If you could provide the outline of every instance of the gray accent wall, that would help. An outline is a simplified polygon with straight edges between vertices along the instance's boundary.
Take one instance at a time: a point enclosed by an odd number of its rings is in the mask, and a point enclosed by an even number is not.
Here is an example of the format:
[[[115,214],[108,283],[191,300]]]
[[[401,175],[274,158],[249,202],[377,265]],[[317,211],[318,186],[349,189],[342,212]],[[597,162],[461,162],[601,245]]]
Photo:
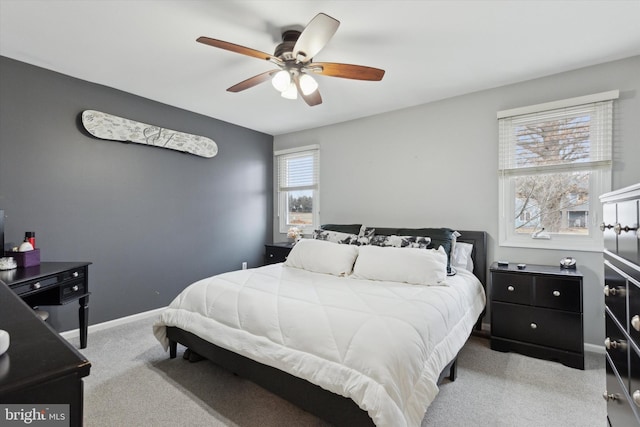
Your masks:
[[[25,231],[35,231],[42,261],[89,261],[90,325],[168,305],[181,290],[194,281],[214,274],[241,268],[243,260],[252,268],[262,263],[264,244],[272,240],[273,186],[272,182],[273,142],[272,136],[183,110],[110,88],[80,80],[0,56],[0,209],[5,210],[5,240],[7,244],[21,242]],[[218,144],[220,154],[210,159],[149,146],[100,140],[92,137],[82,127],[79,114],[86,109],[98,110],[142,122],[211,138]],[[51,326],[60,331],[78,328],[77,303],[49,308]]]
[[[562,257],[573,255],[578,261],[578,267],[585,276],[584,297],[585,343],[602,347],[604,338],[604,306],[602,288],[603,270],[601,253],[512,248],[498,246],[498,140],[497,111],[618,89],[621,95],[614,108],[614,146],[613,189],[640,183],[640,56],[630,58],[474,93],[384,114],[311,130],[276,136],[273,144],[276,150],[312,144],[320,144],[320,218],[322,223],[362,223],[375,226],[445,226],[466,230],[485,230],[489,233],[488,258],[491,262],[500,259],[516,262],[557,265]],[[274,235],[284,239],[278,232],[278,223],[274,221]],[[471,63],[468,72],[474,73]]]

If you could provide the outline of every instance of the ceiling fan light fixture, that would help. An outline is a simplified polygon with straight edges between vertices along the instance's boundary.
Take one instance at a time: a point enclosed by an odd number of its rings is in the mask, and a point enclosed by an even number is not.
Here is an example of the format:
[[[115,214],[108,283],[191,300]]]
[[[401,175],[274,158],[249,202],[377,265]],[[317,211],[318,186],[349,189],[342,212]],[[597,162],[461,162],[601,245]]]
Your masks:
[[[272,79],[272,84],[275,89],[281,92],[286,91],[290,87],[291,83],[291,77],[289,72],[285,70],[281,70],[274,75]]]
[[[323,13],[318,13],[301,32],[297,29],[288,29],[282,33],[282,42],[276,46],[273,54],[268,53],[229,42],[202,36],[196,39],[197,42],[217,48],[267,61],[275,64],[278,68],[263,72],[229,87],[226,91],[236,93],[253,87],[270,80],[275,89],[279,91],[284,98],[296,100],[299,94],[308,106],[314,106],[322,103],[322,98],[318,89],[318,84],[312,76],[320,74],[325,76],[368,81],[380,81],[385,74],[384,70],[365,66],[342,63],[320,62],[314,63],[313,58],[325,47],[340,25],[339,21]]]
[[[297,89],[294,83],[292,81],[288,87],[287,89],[281,92],[281,96],[284,98],[293,100],[297,99]]]
[[[309,95],[314,92],[318,89],[318,84],[315,79],[311,76],[307,74],[303,74],[300,78],[300,86],[302,91],[304,95]]]

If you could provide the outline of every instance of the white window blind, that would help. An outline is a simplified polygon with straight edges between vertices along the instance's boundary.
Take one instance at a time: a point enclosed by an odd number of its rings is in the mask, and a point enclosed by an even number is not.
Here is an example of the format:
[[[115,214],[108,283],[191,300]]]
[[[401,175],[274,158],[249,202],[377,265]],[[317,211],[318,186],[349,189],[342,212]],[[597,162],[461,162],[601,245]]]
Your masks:
[[[306,147],[301,151],[287,152],[285,151],[275,152],[278,160],[278,191],[305,190],[316,190],[318,186],[318,159],[319,161],[318,149],[313,147]]]
[[[499,170],[504,174],[527,174],[557,170],[583,170],[601,166],[610,167],[612,158],[612,122],[613,100],[589,104],[499,119]]]

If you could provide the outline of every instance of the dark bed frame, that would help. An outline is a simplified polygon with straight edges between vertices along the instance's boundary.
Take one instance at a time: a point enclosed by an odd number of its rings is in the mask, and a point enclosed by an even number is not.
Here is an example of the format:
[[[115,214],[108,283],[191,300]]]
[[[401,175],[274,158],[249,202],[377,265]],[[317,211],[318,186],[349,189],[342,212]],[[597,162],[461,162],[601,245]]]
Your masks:
[[[167,336],[169,340],[170,358],[176,358],[178,343],[236,375],[246,378],[303,409],[337,426],[374,426],[373,422],[367,412],[358,407],[353,400],[328,391],[314,384],[280,370],[260,363],[215,345],[191,333],[176,327],[167,327]],[[480,280],[486,292],[487,261],[486,254],[487,234],[482,231],[458,231],[462,234],[457,240],[475,245],[471,256],[474,262],[474,273]],[[443,370],[439,378],[439,385],[447,376],[451,382],[456,379],[457,355]],[[476,330],[480,330],[485,311],[482,312],[475,326]]]

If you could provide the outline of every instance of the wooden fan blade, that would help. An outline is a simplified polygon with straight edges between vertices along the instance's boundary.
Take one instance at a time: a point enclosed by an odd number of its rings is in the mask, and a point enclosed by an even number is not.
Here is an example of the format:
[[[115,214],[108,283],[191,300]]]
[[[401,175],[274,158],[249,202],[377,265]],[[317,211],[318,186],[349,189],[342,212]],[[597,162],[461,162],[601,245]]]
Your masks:
[[[337,77],[360,80],[375,81],[380,81],[386,72],[384,70],[371,67],[357,65],[338,63],[315,62],[311,65],[313,66],[309,71],[319,74],[328,76]],[[317,65],[322,67],[322,71],[318,71],[314,69]]]
[[[296,60],[303,63],[309,62],[328,42],[335,33],[340,25],[339,21],[323,13],[318,13],[309,23],[301,33],[293,49],[293,55]]]
[[[280,70],[276,69],[275,70],[271,70],[257,75],[243,81],[227,89],[227,91],[232,92],[239,92],[248,89],[266,81],[270,80],[271,77]]]
[[[200,43],[234,52],[268,61],[273,56],[270,54],[246,47],[228,42],[207,37],[201,36],[196,41]]]
[[[302,90],[300,84],[299,75],[295,74],[293,78],[299,95],[300,95],[309,106],[313,106],[318,105],[322,103],[322,98],[320,94],[318,89],[317,89],[309,95],[305,95]]]

